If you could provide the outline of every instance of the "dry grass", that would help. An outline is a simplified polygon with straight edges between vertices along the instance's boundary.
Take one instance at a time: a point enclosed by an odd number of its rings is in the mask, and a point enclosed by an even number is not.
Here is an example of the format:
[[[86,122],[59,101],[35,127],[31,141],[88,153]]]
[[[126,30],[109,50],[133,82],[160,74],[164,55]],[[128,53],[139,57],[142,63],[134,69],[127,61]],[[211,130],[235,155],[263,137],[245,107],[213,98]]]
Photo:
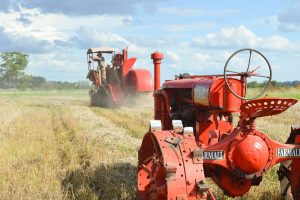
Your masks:
[[[5,92],[1,91],[0,97],[0,199],[134,199],[136,195],[136,179],[137,153],[142,137],[147,130],[149,121],[153,115],[153,104],[151,94],[138,98],[133,107],[130,99],[128,105],[118,109],[88,108],[88,96],[86,91],[41,92]],[[300,106],[295,106],[283,114],[276,116],[258,119],[258,128],[269,135],[273,139],[284,142],[290,130],[290,125],[298,123],[300,116]],[[260,186],[252,188],[249,194],[239,199],[279,199],[279,184],[276,173],[276,168],[273,168],[264,178]],[[282,92],[286,98],[289,92],[293,95],[300,94],[300,89],[291,91],[276,91],[272,93],[279,97]],[[220,199],[229,199],[214,187],[214,191]]]
[[[69,93],[64,96],[59,92],[57,94],[41,95],[14,93],[0,94],[0,115],[1,119],[0,138],[0,199],[129,199],[135,196],[136,165],[136,154],[139,144],[138,140],[127,135],[126,130],[118,128],[108,120],[94,114],[88,106],[87,96]]]
[[[132,98],[127,100],[127,105],[119,108],[113,109],[93,108],[93,111],[98,115],[103,116],[108,119],[112,122],[117,126],[122,128],[126,130],[127,134],[137,138],[142,138],[147,130],[149,124],[149,120],[153,118],[154,113],[153,109],[152,94],[144,94],[136,97],[136,99]]]

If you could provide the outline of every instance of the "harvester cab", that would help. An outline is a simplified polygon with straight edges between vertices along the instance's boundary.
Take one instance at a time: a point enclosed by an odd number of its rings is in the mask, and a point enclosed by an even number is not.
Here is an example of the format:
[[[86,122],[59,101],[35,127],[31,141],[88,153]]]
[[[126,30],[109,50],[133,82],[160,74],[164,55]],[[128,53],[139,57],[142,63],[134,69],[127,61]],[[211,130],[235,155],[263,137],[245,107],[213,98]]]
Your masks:
[[[128,53],[127,49],[123,49],[121,53],[116,49],[112,48],[99,47],[101,48],[92,48],[88,49],[87,54],[88,72],[87,77],[92,83],[92,87],[89,92],[91,106],[114,107],[122,104],[128,95],[133,95],[139,92],[149,92],[153,91],[153,86],[151,73],[147,70],[143,69],[132,69],[137,59],[135,58],[128,58]],[[109,56],[109,61],[104,60]]]
[[[184,199],[188,200],[205,199],[215,199],[206,182],[206,178],[210,178],[230,197],[242,196],[248,192],[251,187],[259,185],[265,172],[275,165],[288,160],[292,161],[291,167],[289,171],[291,190],[295,200],[300,200],[300,145],[296,144],[300,142],[300,129],[294,128],[291,134],[289,144],[282,144],[271,139],[263,133],[256,129],[255,118],[279,114],[295,104],[298,100],[283,98],[266,98],[256,99],[267,91],[272,78],[272,72],[270,64],[263,54],[253,49],[241,49],[230,56],[225,65],[223,74],[217,75],[187,75],[178,77],[173,80],[168,80],[160,88],[160,65],[164,55],[156,51],[151,55],[154,65],[154,120],[151,120],[149,130],[144,137],[139,152],[138,179],[138,199]],[[247,91],[248,79],[254,77],[264,79],[262,86],[253,91]],[[231,65],[236,64],[233,59],[244,53],[248,56],[244,65],[244,72],[241,66],[232,70]],[[234,113],[240,113],[238,124],[234,127]],[[253,58],[258,58],[265,64],[256,66]],[[257,71],[264,71],[263,75]]]

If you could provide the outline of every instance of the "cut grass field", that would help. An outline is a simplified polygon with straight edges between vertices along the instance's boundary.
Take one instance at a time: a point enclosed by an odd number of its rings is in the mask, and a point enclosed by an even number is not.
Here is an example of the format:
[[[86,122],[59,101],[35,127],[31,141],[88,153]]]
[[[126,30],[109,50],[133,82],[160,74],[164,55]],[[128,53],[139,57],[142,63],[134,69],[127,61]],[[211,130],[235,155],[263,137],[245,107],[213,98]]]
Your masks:
[[[75,91],[27,91],[23,92],[11,91],[0,91],[0,199],[135,199],[136,191],[137,152],[143,136],[148,128],[148,121],[153,118],[152,95],[144,96],[135,101],[135,106],[130,105],[115,109],[93,108],[89,107],[88,92],[83,90]],[[280,115],[258,119],[257,128],[264,132],[277,141],[284,142],[289,134],[290,130],[290,125],[299,123],[300,117],[300,106],[296,105]],[[257,187],[253,187],[247,195],[238,199],[280,199],[278,178],[276,174],[277,166],[265,175],[262,183]],[[288,90],[274,90],[269,92],[269,96],[282,97],[291,97],[300,98],[300,89],[290,89]],[[222,194],[217,188],[213,187],[218,199],[230,199]]]

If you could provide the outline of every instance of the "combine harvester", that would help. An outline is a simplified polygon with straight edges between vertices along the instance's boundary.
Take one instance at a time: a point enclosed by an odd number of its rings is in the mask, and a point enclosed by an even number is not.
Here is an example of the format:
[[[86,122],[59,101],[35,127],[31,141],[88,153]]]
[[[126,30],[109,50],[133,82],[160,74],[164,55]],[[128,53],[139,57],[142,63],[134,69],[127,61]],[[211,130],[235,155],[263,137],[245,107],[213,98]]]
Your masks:
[[[300,127],[293,127],[286,144],[282,144],[271,139],[263,133],[257,130],[255,120],[260,117],[276,115],[285,111],[290,107],[297,103],[297,99],[283,98],[266,98],[256,99],[264,93],[267,89],[272,77],[271,67],[264,55],[254,49],[241,49],[229,57],[224,68],[224,74],[218,75],[192,75],[165,82],[160,89],[160,65],[163,55],[157,51],[151,55],[154,63],[155,74],[154,109],[154,119],[150,123],[150,128],[144,137],[139,151],[138,180],[138,199],[173,200],[215,199],[206,182],[206,178],[211,178],[225,194],[231,197],[244,196],[252,186],[258,186],[261,182],[264,174],[276,164],[282,163],[278,173],[280,180],[288,176],[288,184],[284,185],[282,193],[290,186],[294,200],[300,200]],[[261,77],[267,80],[264,89],[251,99],[247,94],[247,80],[251,77]],[[228,66],[232,59],[239,54],[250,55],[245,66],[245,72],[237,72],[229,69]],[[260,67],[250,70],[254,54],[266,62],[267,76],[256,73]],[[240,113],[237,126],[233,127],[233,113]],[[283,163],[287,161],[291,162],[291,167],[285,167]]]
[[[92,83],[92,87],[89,92],[91,106],[110,107],[115,107],[121,105],[124,101],[128,95],[133,95],[137,93],[144,92],[153,92],[153,82],[151,74],[148,70],[142,69],[132,69],[133,66],[137,59],[135,58],[127,58],[127,49],[123,49],[122,53],[118,53],[116,49],[110,48],[102,48],[92,48],[88,49],[87,53],[88,71],[87,77]],[[107,64],[105,61],[104,54],[111,56],[111,64]]]

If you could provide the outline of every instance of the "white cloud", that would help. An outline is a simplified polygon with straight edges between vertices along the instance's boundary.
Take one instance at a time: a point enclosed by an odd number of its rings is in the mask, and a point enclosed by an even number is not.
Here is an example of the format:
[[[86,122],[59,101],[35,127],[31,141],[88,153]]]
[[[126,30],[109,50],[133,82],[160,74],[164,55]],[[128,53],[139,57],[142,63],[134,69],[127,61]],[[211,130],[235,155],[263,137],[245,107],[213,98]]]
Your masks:
[[[278,26],[278,17],[273,15],[274,16],[268,16],[264,18],[263,19],[264,23],[271,24],[269,25],[274,25]]]
[[[168,63],[169,66],[173,68],[177,68],[180,67],[180,58],[176,52],[172,51],[167,49],[166,51],[165,62]]]
[[[85,0],[84,2],[80,0],[68,0],[64,1],[56,0],[32,0],[28,1],[20,0],[2,0],[0,10],[7,12],[12,9],[17,11],[21,8],[30,8],[28,9],[36,8],[40,10],[44,13],[63,13],[69,15],[77,16],[90,15],[102,15],[106,14],[123,15],[134,13],[141,8],[147,11],[152,12],[157,9],[156,4],[161,3],[161,1],[157,0],[145,0],[141,1],[137,0],[126,0],[126,3],[122,0],[112,0],[108,1],[102,0]]]
[[[184,16],[220,16],[237,13],[240,12],[239,10],[235,9],[214,10],[207,10],[196,8],[192,8],[174,7],[168,7],[164,8],[159,8],[157,12],[161,14],[167,15]]]
[[[139,46],[131,42],[119,35],[115,33],[109,32],[104,32],[90,29],[89,27],[82,26],[76,31],[76,35],[75,36],[71,38],[70,42],[77,47],[85,49],[93,47],[105,46],[109,46],[121,49],[127,47],[131,50],[129,51],[138,54],[143,54],[148,52],[146,48],[142,47]]]
[[[22,51],[30,54],[30,61],[27,72],[36,75],[42,75],[48,79],[57,80],[76,80],[85,79],[86,69],[84,66],[86,65],[86,49],[91,47],[104,46],[109,46],[121,49],[128,47],[130,56],[139,57],[144,57],[150,54],[147,49],[114,32],[124,25],[124,19],[134,19],[127,16],[110,16],[106,15],[96,16],[68,16],[64,14],[45,14],[37,9],[20,8],[17,12],[0,12],[0,51]]]
[[[280,30],[288,32],[300,32],[300,23],[296,22],[290,22],[288,23],[280,22],[279,27]]]
[[[33,37],[18,35],[13,34],[5,32],[4,28],[0,26],[0,52],[11,51],[16,51],[28,53],[38,53],[36,54],[45,53],[51,51],[54,45],[46,40],[41,40]]]
[[[194,56],[195,54],[195,58],[197,62],[197,64],[201,65],[206,64],[211,61],[211,56],[207,54],[201,53],[195,53]]]
[[[50,24],[51,20],[48,19],[47,16],[40,14],[38,10],[33,9],[31,10],[21,10],[20,12],[0,13],[0,26],[4,27],[6,32],[12,34],[19,36],[37,38],[35,39],[51,41],[58,40],[64,40],[67,38],[67,34],[58,30],[54,24]],[[24,24],[24,20],[28,21]],[[57,24],[59,24],[58,20],[57,18]]]
[[[300,1],[298,0],[294,0],[288,8],[282,11],[278,14],[279,28],[280,30],[290,32],[300,32],[300,11],[299,13],[300,7]]]
[[[214,24],[210,22],[192,22],[190,23],[174,23],[168,24],[162,27],[163,30],[169,31],[173,33],[174,34],[182,32],[183,34],[190,31],[201,30],[206,30],[211,28],[216,24]]]
[[[268,37],[264,39],[264,40],[261,44],[262,47],[267,49],[276,50],[283,50],[290,47],[291,45],[288,39],[279,35],[274,35],[269,37]]]
[[[167,8],[160,8],[159,7],[158,12],[162,14],[173,15],[184,15],[182,16],[187,15],[198,15],[202,14],[203,10],[188,8],[169,7]]]
[[[79,51],[68,48],[62,49],[55,49],[52,51],[47,53],[36,55],[38,54],[31,54],[29,57],[29,64],[26,70],[27,73],[38,76],[42,76],[49,80],[63,81],[67,80],[68,81],[72,81],[85,80],[85,75],[87,74],[86,51],[84,50]]]
[[[174,62],[176,62],[176,63],[180,61],[180,59],[178,55],[178,54],[173,51],[169,50],[166,50],[166,53],[169,58]]]
[[[124,19],[128,19],[128,17],[122,16],[108,16],[104,15],[100,16],[91,16],[73,17],[62,14],[43,14],[37,9],[32,9],[20,8],[19,12],[10,12],[8,13],[0,12],[0,27],[5,28],[1,32],[2,35],[8,35],[5,37],[13,38],[5,42],[7,43],[11,42],[11,45],[2,45],[1,50],[4,51],[8,51],[17,46],[12,44],[15,41],[14,38],[29,38],[20,43],[20,45],[23,43],[28,45],[29,41],[33,44],[41,44],[40,40],[47,44],[65,46],[72,46],[76,43],[76,48],[87,48],[97,46],[121,46],[122,49],[127,46],[134,52],[145,53],[146,49],[139,46],[125,39],[117,34],[112,32],[124,24]],[[39,48],[43,50],[46,46],[44,45]],[[35,47],[36,50],[28,52],[37,52],[38,48]],[[21,49],[30,49],[31,44],[26,48]],[[25,18],[26,23],[22,20],[19,18]],[[68,43],[71,41],[73,42],[72,44]],[[106,31],[100,31],[98,30],[105,30]]]
[[[193,61],[195,68],[196,66],[195,70],[201,71],[203,74],[202,70],[209,71],[215,71],[212,73],[220,73],[223,71],[221,70],[224,65],[224,60],[226,60],[228,57],[226,59],[223,59],[223,53],[218,52],[211,54],[209,54],[205,52],[197,52],[193,54],[194,58]],[[205,74],[209,73],[211,72],[205,72]]]
[[[238,26],[240,27],[234,28],[223,28],[219,31],[214,33],[210,33],[204,36],[194,38],[192,41],[192,45],[199,46],[207,48],[225,49],[240,48],[262,48],[270,50],[286,50],[289,48],[294,48],[288,39],[282,36],[278,35],[274,35],[267,37],[260,37],[256,35],[249,29],[243,25]]]
[[[58,14],[45,14],[41,13],[38,9],[30,9],[20,8],[19,12],[11,12],[7,13],[3,12],[0,12],[0,25],[5,27],[5,31],[13,34],[25,36],[34,37],[40,39],[51,41],[60,40],[67,41],[72,33],[76,30],[81,26],[86,26],[93,30],[101,29],[104,26],[106,31],[114,30],[118,27],[124,24],[123,20],[128,18],[124,16],[108,16],[104,15],[100,16],[84,16],[80,17],[68,16],[62,13]],[[22,18],[26,19],[27,23],[23,22]]]
[[[132,17],[132,16],[128,16],[130,17],[125,18],[122,20],[124,24],[132,26],[142,25],[144,23],[140,20]]]

